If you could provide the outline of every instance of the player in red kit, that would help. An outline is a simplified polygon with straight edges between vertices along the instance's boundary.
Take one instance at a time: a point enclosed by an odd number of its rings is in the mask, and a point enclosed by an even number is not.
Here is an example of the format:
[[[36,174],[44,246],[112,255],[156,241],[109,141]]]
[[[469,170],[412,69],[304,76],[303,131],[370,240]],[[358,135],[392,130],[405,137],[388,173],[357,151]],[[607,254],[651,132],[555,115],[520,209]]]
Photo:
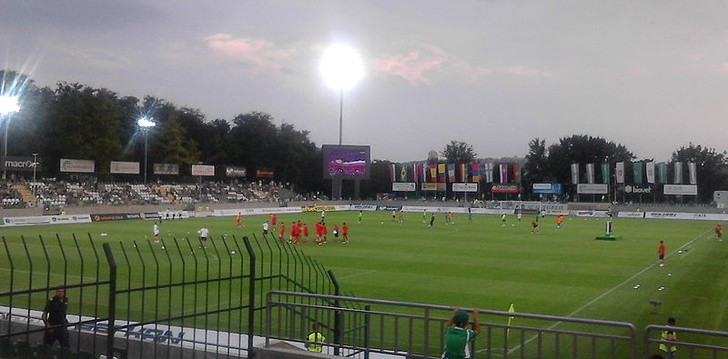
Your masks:
[[[345,221],[342,226],[342,238],[343,244],[347,244],[348,242],[348,236],[349,226],[348,226]]]

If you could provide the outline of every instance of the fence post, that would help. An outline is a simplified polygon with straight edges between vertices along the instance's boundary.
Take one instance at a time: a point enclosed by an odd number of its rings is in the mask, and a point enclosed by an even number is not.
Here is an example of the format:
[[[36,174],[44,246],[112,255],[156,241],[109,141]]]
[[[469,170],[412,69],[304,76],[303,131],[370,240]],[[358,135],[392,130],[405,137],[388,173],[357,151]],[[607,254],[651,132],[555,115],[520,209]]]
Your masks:
[[[250,259],[249,270],[249,292],[248,335],[248,356],[252,353],[253,347],[253,340],[255,329],[254,321],[255,299],[256,262],[255,252],[251,244],[249,237],[245,236],[244,235],[243,240]]]
[[[113,256],[109,243],[103,243],[103,247],[109,266],[109,296],[108,323],[107,348],[107,357],[113,357],[114,346],[115,326],[116,298],[117,265]]]
[[[334,355],[340,355],[340,345],[342,342],[342,336],[343,330],[341,320],[342,315],[340,311],[336,310],[334,314],[334,344],[336,344],[334,347]],[[329,276],[334,286],[334,293],[337,297],[341,295],[340,292],[340,286],[332,270],[328,270]],[[338,298],[334,302],[334,306],[339,309],[340,305]]]

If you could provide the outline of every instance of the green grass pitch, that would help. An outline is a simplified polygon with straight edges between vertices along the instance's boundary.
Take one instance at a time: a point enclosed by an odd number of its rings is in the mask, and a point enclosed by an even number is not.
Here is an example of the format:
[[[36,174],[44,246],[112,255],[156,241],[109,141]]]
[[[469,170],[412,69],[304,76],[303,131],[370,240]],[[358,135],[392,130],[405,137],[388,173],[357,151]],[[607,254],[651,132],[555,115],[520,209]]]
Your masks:
[[[557,230],[554,216],[542,219],[538,234],[531,234],[531,215],[520,221],[510,215],[503,227],[499,216],[473,215],[471,222],[466,214],[454,214],[454,225],[445,225],[444,214],[437,214],[434,227],[428,227],[421,213],[407,213],[404,224],[393,221],[390,212],[364,212],[362,223],[358,223],[357,212],[328,212],[329,240],[324,246],[298,245],[301,250],[335,273],[344,290],[362,297],[505,310],[514,302],[516,311],[523,312],[632,322],[639,328],[649,324],[663,324],[669,315],[678,318],[680,326],[719,330],[728,328],[728,273],[725,269],[728,258],[728,240],[718,241],[712,232],[713,222],[614,218],[614,232],[622,238],[615,241],[594,240],[604,233],[605,219],[567,217],[564,227]],[[10,246],[18,245],[21,234],[30,242],[40,235],[47,239],[70,237],[74,233],[84,239],[89,232],[97,242],[105,241],[120,242],[144,241],[152,237],[152,221],[120,221],[75,225],[2,228],[2,234]],[[268,216],[243,216],[244,227],[236,228],[234,218],[202,218],[162,222],[162,238],[197,238],[197,230],[203,225],[209,225],[212,239],[224,235],[261,235],[261,226]],[[319,213],[281,214],[278,219],[289,227],[291,222],[301,220],[308,223],[313,233],[313,223],[321,218]],[[333,240],[330,227],[343,222],[350,224],[350,243],[345,245]],[[668,253],[665,267],[657,267],[657,248],[659,240],[665,240]],[[649,303],[657,299],[663,304],[656,308]],[[7,272],[6,263],[0,263],[0,270]]]

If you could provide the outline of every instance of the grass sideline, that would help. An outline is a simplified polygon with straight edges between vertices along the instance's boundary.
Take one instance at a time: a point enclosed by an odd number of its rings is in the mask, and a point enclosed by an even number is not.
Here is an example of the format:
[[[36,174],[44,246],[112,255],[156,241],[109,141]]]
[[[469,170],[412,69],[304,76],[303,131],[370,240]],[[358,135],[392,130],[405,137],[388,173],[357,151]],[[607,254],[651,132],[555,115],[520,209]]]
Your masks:
[[[523,312],[632,322],[639,328],[649,324],[663,324],[668,316],[676,317],[680,326],[719,330],[728,328],[728,273],[724,270],[728,255],[728,240],[718,241],[712,233],[713,222],[615,218],[614,231],[623,238],[616,241],[594,240],[604,233],[605,219],[567,217],[563,228],[557,230],[554,216],[542,219],[538,234],[531,234],[530,215],[519,221],[509,215],[503,227],[499,216],[473,215],[471,224],[466,214],[453,214],[454,225],[444,225],[444,214],[437,214],[434,228],[428,227],[421,213],[408,213],[404,224],[393,222],[391,212],[365,212],[361,224],[357,223],[357,212],[328,212],[326,218],[329,228],[329,243],[323,246],[299,245],[300,249],[334,272],[344,289],[362,297],[506,310],[514,302],[516,311]],[[120,221],[70,225],[2,228],[2,235],[10,245],[17,245],[21,235],[28,239],[42,237],[48,238],[92,235],[96,241],[128,242],[146,240],[152,236],[152,221]],[[268,216],[245,216],[243,228],[236,228],[234,218],[200,218],[162,222],[163,238],[196,238],[196,231],[203,225],[210,226],[211,236],[260,234],[262,224]],[[292,221],[301,220],[308,223],[313,233],[313,223],[321,218],[319,213],[279,214],[279,220],[289,228]],[[344,245],[332,240],[331,227],[342,222],[350,224],[350,244]],[[657,246],[660,239],[665,241],[668,253],[665,267],[657,267]],[[657,308],[649,304],[652,299],[663,303]],[[6,263],[0,263],[0,270],[7,271]]]

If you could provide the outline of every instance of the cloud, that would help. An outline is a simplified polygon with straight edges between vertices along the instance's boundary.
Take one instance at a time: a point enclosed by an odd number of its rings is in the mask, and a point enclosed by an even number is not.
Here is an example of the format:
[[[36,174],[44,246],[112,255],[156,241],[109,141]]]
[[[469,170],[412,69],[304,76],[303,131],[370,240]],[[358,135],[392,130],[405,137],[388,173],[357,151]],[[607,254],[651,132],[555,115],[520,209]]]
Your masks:
[[[514,65],[512,66],[500,67],[498,70],[505,73],[517,76],[521,76],[538,79],[547,78],[556,78],[552,73],[530,68],[520,65]]]
[[[208,47],[218,54],[228,59],[248,64],[252,69],[251,71],[256,73],[265,72],[279,72],[283,69],[285,60],[295,53],[293,50],[283,49],[276,48],[275,44],[264,40],[241,38],[236,38],[229,34],[219,33],[204,39]]]
[[[376,70],[389,75],[401,77],[414,85],[420,84],[431,85],[435,79],[436,75],[450,80],[457,79],[467,82],[472,82],[481,76],[491,73],[490,70],[477,67],[459,59],[457,57],[447,53],[439,47],[431,45],[423,45],[418,49],[412,50],[405,54],[386,56],[372,60]]]

